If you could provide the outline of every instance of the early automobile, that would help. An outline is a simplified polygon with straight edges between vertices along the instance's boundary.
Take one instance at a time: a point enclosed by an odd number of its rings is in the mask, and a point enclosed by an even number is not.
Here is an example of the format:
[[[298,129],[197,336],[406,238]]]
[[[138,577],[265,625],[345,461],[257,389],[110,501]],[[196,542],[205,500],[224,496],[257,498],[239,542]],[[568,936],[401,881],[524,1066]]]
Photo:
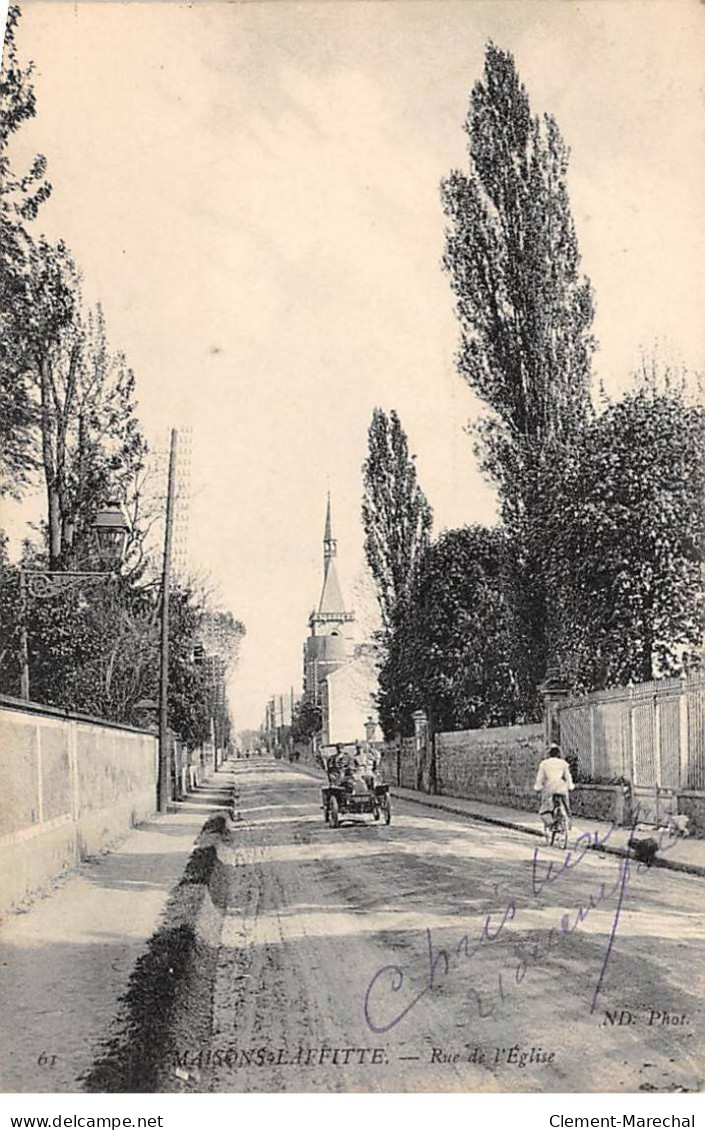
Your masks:
[[[391,822],[391,798],[388,784],[378,783],[375,770],[344,754],[337,753],[324,762],[328,778],[328,785],[322,788],[322,804],[325,822],[336,829],[344,819],[370,814],[376,822],[383,819],[388,826]]]

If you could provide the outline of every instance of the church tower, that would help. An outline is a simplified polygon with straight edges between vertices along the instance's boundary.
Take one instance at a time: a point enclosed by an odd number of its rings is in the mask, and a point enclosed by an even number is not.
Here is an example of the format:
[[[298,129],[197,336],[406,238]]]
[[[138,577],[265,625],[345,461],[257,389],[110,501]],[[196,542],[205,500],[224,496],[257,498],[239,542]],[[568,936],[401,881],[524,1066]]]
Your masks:
[[[311,613],[309,620],[310,634],[304,645],[304,693],[315,702],[319,702],[321,685],[327,675],[350,660],[355,652],[351,626],[355,619],[354,612],[346,610],[337,571],[337,542],[332,533],[331,501],[329,492],[327,502],[323,544],[323,583],[318,606]]]

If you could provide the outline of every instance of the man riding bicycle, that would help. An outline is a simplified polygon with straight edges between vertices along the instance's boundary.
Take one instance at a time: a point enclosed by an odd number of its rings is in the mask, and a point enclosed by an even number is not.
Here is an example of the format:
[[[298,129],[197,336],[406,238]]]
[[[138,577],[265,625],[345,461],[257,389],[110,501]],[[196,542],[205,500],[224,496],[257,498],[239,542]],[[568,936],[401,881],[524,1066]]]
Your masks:
[[[542,793],[539,814],[546,822],[553,819],[554,810],[557,804],[563,804],[568,820],[570,816],[569,793],[575,789],[568,763],[562,756],[559,745],[554,744],[549,747],[547,757],[540,762],[538,769],[534,790]]]

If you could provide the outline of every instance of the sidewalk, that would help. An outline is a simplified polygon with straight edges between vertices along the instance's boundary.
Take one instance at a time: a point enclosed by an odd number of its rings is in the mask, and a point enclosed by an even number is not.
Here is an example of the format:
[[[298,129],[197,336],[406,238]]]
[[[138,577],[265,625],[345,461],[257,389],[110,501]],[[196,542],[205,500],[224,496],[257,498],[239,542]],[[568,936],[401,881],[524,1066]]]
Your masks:
[[[130,830],[114,849],[104,855],[85,861],[77,870],[59,878],[49,892],[36,899],[27,909],[10,915],[0,923],[0,993],[5,1019],[0,1036],[0,1092],[80,1092],[80,1076],[92,1066],[100,1043],[105,1040],[135,964],[158,925],[171,892],[181,878],[206,818],[227,809],[232,791],[232,778],[227,770],[212,776],[185,801],[170,804],[170,811]]]
[[[402,800],[456,815],[511,829],[543,839],[542,826],[537,814],[503,806],[458,797],[431,795],[393,785],[391,789],[392,795]],[[638,833],[640,837],[662,838],[663,848],[654,861],[654,866],[666,868],[705,877],[705,840],[688,837],[671,841],[666,833],[640,829]],[[611,854],[626,855],[628,851],[627,845],[632,832],[630,828],[613,828],[609,823],[575,817],[568,844],[573,845],[583,833],[591,835],[591,845]],[[325,773],[317,767],[293,763],[321,779],[325,779]]]

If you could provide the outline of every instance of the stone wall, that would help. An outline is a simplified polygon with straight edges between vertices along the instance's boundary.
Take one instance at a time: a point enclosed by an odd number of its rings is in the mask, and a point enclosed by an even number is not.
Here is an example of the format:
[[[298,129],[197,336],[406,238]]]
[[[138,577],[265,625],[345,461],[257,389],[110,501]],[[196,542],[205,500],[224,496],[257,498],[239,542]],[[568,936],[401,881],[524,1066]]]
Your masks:
[[[438,794],[463,797],[517,808],[536,809],[536,795],[533,789],[538,764],[545,754],[544,728],[542,724],[521,726],[502,727],[436,734],[436,773]]]
[[[130,827],[155,811],[157,768],[157,737],[151,732],[117,726],[50,708],[0,697],[0,747],[3,753],[3,779],[0,791],[0,914],[87,856],[96,853]]]
[[[621,826],[628,822],[630,817],[629,800],[622,785],[578,784],[570,796],[571,811],[574,816],[612,823],[616,826]]]

